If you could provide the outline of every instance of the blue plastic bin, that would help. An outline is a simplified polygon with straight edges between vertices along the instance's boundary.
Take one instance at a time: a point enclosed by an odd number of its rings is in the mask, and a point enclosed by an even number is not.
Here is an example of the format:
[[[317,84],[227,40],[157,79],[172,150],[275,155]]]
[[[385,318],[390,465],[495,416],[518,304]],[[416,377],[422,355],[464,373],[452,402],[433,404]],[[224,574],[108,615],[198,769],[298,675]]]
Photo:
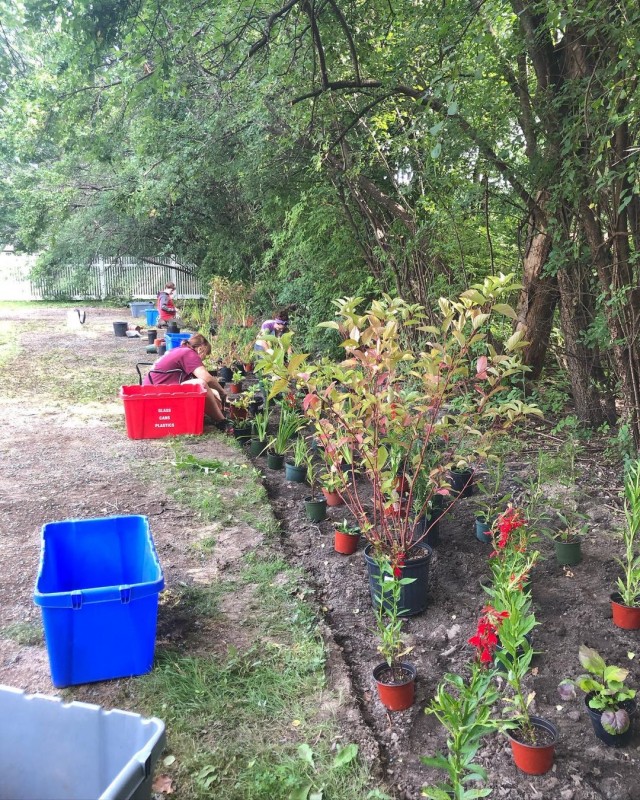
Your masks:
[[[176,347],[181,346],[181,342],[189,339],[194,334],[187,332],[180,333],[166,333],[165,337],[166,345],[166,350],[168,351]]]
[[[132,317],[140,317],[144,316],[147,310],[154,308],[154,302],[150,300],[145,301],[134,301],[129,304],[130,309]]]
[[[154,767],[164,747],[165,737],[165,724],[157,718],[144,718],[138,714],[120,710],[105,710],[95,705],[77,702],[65,703],[59,698],[43,695],[29,695],[15,688],[0,686],[0,800],[147,800],[151,797]]]
[[[156,308],[147,308],[145,311],[146,318],[146,322],[147,326],[154,326],[157,324],[159,313]]]
[[[141,674],[150,671],[153,662],[159,593],[165,584],[146,516],[133,515],[47,523],[42,529],[41,555],[34,595],[34,602],[41,607],[52,682],[58,687]]]

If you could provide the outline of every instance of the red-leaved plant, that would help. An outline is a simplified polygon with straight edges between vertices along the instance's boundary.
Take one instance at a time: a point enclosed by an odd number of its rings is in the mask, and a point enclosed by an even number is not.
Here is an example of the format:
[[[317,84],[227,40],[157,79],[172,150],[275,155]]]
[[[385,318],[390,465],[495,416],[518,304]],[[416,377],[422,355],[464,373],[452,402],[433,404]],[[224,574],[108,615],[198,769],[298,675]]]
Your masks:
[[[511,275],[487,278],[454,301],[440,298],[437,325],[428,324],[424,308],[386,295],[361,312],[362,298],[336,299],[337,319],[321,324],[342,334],[343,362],[311,364],[306,354],[296,354],[284,359],[284,351],[292,343],[283,336],[272,356],[267,355],[257,367],[273,378],[272,395],[295,387],[304,391],[303,412],[315,427],[326,464],[339,469],[346,479],[340,493],[363,533],[377,551],[396,564],[400,553],[409,558],[413,547],[426,537],[429,527],[418,534],[418,524],[438,493],[446,499],[442,513],[456,501],[449,491],[448,470],[486,458],[497,433],[529,413],[540,413],[536,407],[506,397],[510,387],[506,379],[524,370],[517,352],[523,345],[520,332],[508,337],[499,354],[488,339],[489,328],[494,315],[516,318],[514,310],[499,300],[515,288]],[[418,476],[424,488],[425,475],[427,485],[417,509],[414,504]],[[455,400],[456,414],[449,412]]]

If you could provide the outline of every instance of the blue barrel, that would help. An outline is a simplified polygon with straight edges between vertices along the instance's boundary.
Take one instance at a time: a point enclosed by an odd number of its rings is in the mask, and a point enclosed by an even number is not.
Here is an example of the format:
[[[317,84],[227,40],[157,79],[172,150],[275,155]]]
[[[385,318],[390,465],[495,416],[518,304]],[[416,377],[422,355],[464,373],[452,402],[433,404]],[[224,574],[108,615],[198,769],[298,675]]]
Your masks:
[[[155,309],[150,308],[145,310],[146,320],[147,326],[155,326],[158,320],[159,312]]]

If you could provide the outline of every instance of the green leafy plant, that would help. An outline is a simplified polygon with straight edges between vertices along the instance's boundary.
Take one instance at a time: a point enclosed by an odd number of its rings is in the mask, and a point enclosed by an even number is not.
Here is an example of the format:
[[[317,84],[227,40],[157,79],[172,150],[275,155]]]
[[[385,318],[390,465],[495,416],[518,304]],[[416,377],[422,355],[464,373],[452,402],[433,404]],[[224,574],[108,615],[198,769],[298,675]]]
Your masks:
[[[503,511],[511,500],[512,492],[501,493],[501,486],[504,474],[505,465],[503,459],[497,458],[488,461],[486,479],[475,482],[479,492],[479,497],[473,501],[476,508],[476,517],[491,525],[499,512]]]
[[[338,531],[347,535],[355,536],[359,536],[361,532],[359,527],[356,526],[351,523],[345,518],[343,520],[335,523],[335,529]]]
[[[329,492],[340,492],[347,485],[347,479],[344,473],[334,465],[332,465],[329,470],[321,474],[319,479],[322,486],[325,489]]]
[[[297,432],[304,424],[304,419],[294,410],[283,404],[280,405],[280,414],[277,431],[270,443],[270,447],[274,453],[282,455],[286,454],[291,447],[291,441]]]
[[[267,438],[267,434],[270,416],[269,402],[269,398],[267,394],[262,410],[258,411],[254,416],[253,423],[253,428],[256,436],[260,442],[265,442]]]
[[[400,602],[402,586],[413,583],[415,578],[401,578],[401,564],[397,563],[393,566],[386,558],[379,557],[375,560],[378,568],[374,607],[378,634],[380,642],[377,649],[382,655],[390,670],[395,673],[400,670],[398,663],[403,656],[408,654],[413,648],[404,646],[402,635],[402,612],[400,608]]]
[[[624,487],[624,526],[622,532],[622,538],[624,546],[624,553],[623,558],[617,560],[623,571],[623,575],[617,579],[617,587],[623,606],[636,607],[640,605],[640,549],[638,545],[638,534],[640,530],[640,461],[630,462],[625,476]]]
[[[538,530],[552,540],[567,543],[577,542],[588,533],[589,528],[588,523],[588,517],[578,511],[576,507],[569,500],[562,510],[558,508],[552,508],[547,518],[552,524],[551,528],[544,524],[539,525]]]
[[[242,372],[240,371],[234,371],[232,374],[232,383],[237,384],[238,384],[242,383],[243,377],[244,377]]]
[[[306,464],[308,452],[308,445],[306,439],[302,436],[298,436],[295,440],[293,445],[292,452],[293,464],[297,467],[301,467]]]
[[[470,679],[466,681],[459,675],[447,673],[438,686],[434,697],[424,712],[435,715],[448,732],[447,754],[438,753],[433,757],[421,757],[421,761],[427,766],[446,771],[448,780],[437,785],[423,787],[422,795],[433,800],[471,800],[487,796],[492,792],[489,787],[468,786],[469,782],[487,779],[487,771],[473,760],[484,737],[502,728],[502,723],[491,716],[499,695],[493,684],[495,671],[482,668],[479,664],[473,663]]]
[[[627,711],[620,706],[624,701],[633,699],[637,691],[625,687],[624,683],[629,673],[628,669],[606,664],[599,652],[582,644],[579,649],[579,659],[582,667],[588,671],[573,681],[569,679],[562,681],[558,688],[561,698],[565,700],[572,699],[575,695],[574,684],[589,696],[588,704],[590,708],[602,712],[601,723],[607,732],[614,735],[625,732],[630,724],[630,719]]]

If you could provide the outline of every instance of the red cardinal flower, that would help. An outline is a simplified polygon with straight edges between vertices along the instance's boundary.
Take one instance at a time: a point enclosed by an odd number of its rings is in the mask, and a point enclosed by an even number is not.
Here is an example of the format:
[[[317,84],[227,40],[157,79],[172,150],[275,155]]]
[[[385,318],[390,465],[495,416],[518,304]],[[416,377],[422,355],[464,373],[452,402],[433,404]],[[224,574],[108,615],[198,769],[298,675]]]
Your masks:
[[[393,574],[395,578],[402,578],[402,568],[405,564],[406,554],[404,553],[399,553],[397,557],[396,561],[393,567]]]
[[[476,634],[468,639],[468,643],[478,649],[478,656],[481,663],[490,663],[493,659],[493,654],[498,643],[498,631],[503,619],[509,615],[507,611],[498,612],[492,606],[484,606],[483,613],[478,622]]]

